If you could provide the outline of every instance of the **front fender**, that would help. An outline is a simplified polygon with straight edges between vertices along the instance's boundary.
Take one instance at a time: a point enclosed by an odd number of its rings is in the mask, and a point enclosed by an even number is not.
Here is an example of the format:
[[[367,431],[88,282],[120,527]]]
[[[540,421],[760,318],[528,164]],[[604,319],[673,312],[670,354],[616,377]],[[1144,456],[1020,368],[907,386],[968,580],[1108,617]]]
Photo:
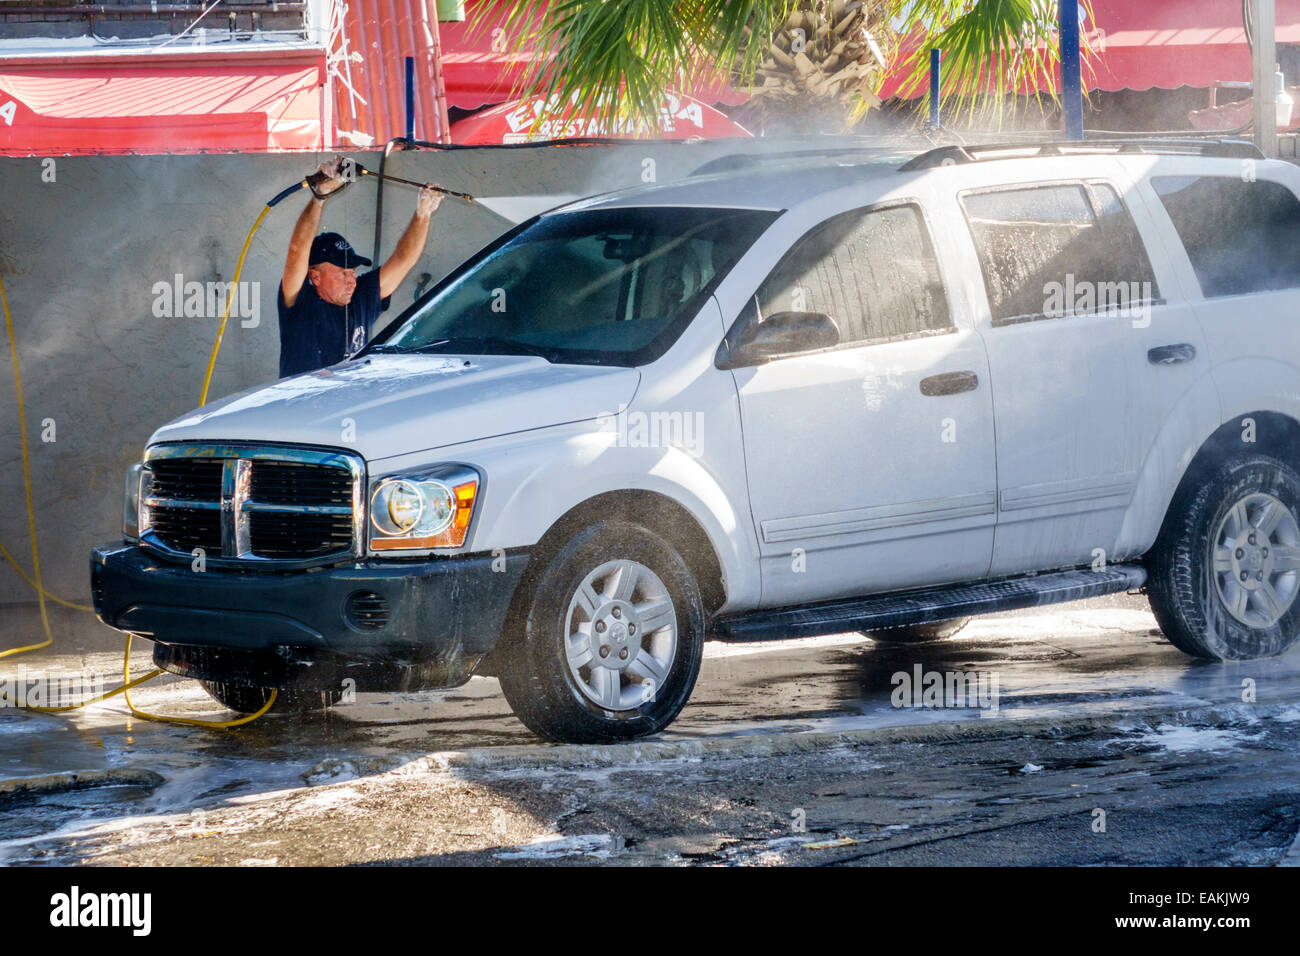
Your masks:
[[[713,367],[713,357],[724,330],[723,316],[712,299],[678,341],[659,361],[644,369],[635,396],[595,412],[595,418],[438,449],[438,460],[463,462],[478,467],[485,476],[466,552],[533,547],[563,515],[599,495],[631,491],[657,493],[685,508],[710,540],[725,580],[726,610],[747,609],[760,603],[759,549],[749,506],[748,483],[738,401],[732,376]],[[382,462],[386,472],[409,465],[428,464],[427,456],[404,456]]]
[[[566,428],[569,434],[535,438],[537,453],[530,453],[529,442],[511,443],[510,447],[484,448],[477,457],[465,448],[462,457],[483,467],[488,476],[481,513],[470,546],[477,551],[533,546],[561,516],[596,496],[612,492],[641,491],[661,494],[682,506],[698,522],[712,544],[726,581],[727,602],[724,608],[755,606],[759,597],[758,554],[748,514],[738,511],[733,502],[748,502],[744,488],[724,488],[725,477],[714,474],[703,460],[677,447],[626,447],[616,431]]]

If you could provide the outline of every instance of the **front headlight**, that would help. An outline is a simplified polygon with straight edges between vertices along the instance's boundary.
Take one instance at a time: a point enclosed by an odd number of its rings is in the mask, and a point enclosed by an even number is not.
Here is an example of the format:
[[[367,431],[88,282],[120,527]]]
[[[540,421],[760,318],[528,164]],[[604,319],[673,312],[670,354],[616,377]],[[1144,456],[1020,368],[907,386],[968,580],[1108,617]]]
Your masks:
[[[152,493],[152,472],[141,463],[135,463],[128,471],[126,477],[123,516],[123,536],[127,541],[138,542],[142,533],[149,530],[151,524],[149,510],[146,502]]]
[[[464,545],[478,490],[479,478],[477,472],[465,466],[450,465],[427,470],[419,474],[389,476],[381,479],[372,487],[369,504],[371,530],[370,543],[372,550],[425,550],[437,548],[458,548]]]
[[[377,530],[386,535],[402,535],[412,531],[417,525],[423,513],[423,497],[416,485],[408,481],[399,479],[385,481],[378,486],[371,499],[371,514]]]

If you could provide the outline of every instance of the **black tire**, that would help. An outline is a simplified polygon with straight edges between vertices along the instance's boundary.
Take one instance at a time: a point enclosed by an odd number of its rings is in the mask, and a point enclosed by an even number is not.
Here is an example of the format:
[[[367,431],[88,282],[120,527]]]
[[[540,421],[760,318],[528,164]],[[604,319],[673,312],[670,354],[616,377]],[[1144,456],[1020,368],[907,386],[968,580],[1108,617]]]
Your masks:
[[[669,543],[640,525],[624,520],[608,520],[589,526],[560,546],[524,595],[512,629],[503,638],[499,679],[506,699],[519,719],[536,734],[554,741],[580,743],[615,742],[657,733],[670,723],[685,705],[697,678],[701,664],[706,622],[700,588],[687,563]],[[613,600],[617,589],[599,578],[590,584],[594,613],[576,605],[578,589],[592,575],[616,562],[633,562],[654,575],[642,575],[625,602]],[[661,587],[670,603],[677,634],[672,651],[665,650],[667,630],[648,621],[640,635],[629,634],[640,611],[657,602],[646,597]],[[582,652],[590,662],[571,671],[566,650],[571,621],[586,625],[588,635],[603,624],[607,638],[590,638],[592,645],[611,652],[598,662],[591,647]],[[611,676],[620,647],[628,652],[627,667],[658,649],[654,662],[662,681],[632,670]],[[588,693],[610,692],[609,701],[618,696],[618,708],[597,702]],[[622,632],[612,616],[615,605],[630,609],[622,613]]]
[[[1248,660],[1280,655],[1300,638],[1299,571],[1289,575],[1271,569],[1264,554],[1293,555],[1300,542],[1290,541],[1279,547],[1271,535],[1292,536],[1300,514],[1300,476],[1292,466],[1267,454],[1250,454],[1223,461],[1196,480],[1184,481],[1173,501],[1155,545],[1147,556],[1149,603],[1164,634],[1178,649],[1197,657],[1219,660]],[[1235,578],[1241,574],[1272,580],[1271,593],[1286,599],[1275,606],[1287,608],[1272,624],[1266,620],[1270,612],[1253,612],[1260,598],[1250,597],[1244,613],[1238,602],[1236,613],[1227,595],[1241,596]],[[1238,524],[1230,513],[1238,502],[1253,502],[1255,516],[1244,526],[1255,538],[1242,534],[1220,553],[1229,570],[1216,574],[1211,553],[1222,544],[1219,533]],[[1283,525],[1266,536],[1253,523],[1267,524],[1263,519],[1265,505],[1279,515]],[[1285,507],[1289,517],[1259,496],[1269,496]],[[1241,613],[1262,615],[1254,625],[1237,617]]]
[[[887,644],[916,644],[940,641],[953,637],[972,621],[972,617],[962,617],[948,620],[861,633],[875,642]]]
[[[199,680],[200,684],[208,694],[228,709],[244,715],[256,713],[264,707],[271,694],[271,689],[244,685]],[[304,714],[324,710],[341,699],[342,691],[306,691],[281,689],[277,691],[275,702],[267,713],[290,714]]]

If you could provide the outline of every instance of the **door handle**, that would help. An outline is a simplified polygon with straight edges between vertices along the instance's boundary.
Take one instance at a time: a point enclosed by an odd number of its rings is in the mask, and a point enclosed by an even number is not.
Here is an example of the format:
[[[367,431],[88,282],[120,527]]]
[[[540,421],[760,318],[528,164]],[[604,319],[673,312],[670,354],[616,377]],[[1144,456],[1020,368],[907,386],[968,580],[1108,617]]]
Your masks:
[[[920,383],[920,392],[926,396],[945,396],[975,390],[978,386],[978,377],[974,371],[959,371],[932,376],[922,379]]]
[[[1193,361],[1197,355],[1196,348],[1190,343],[1179,343],[1152,348],[1147,353],[1149,363],[1157,366],[1181,364]]]

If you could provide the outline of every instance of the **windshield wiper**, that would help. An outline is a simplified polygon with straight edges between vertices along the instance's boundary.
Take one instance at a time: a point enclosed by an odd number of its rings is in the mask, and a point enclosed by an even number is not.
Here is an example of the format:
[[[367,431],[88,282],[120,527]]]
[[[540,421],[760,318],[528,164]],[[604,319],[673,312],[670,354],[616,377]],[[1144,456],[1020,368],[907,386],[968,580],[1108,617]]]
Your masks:
[[[480,354],[521,354],[539,356],[554,364],[557,360],[557,351],[526,343],[498,337],[460,337],[443,339],[408,350],[415,353],[450,352],[459,352],[467,354],[475,354],[481,349],[490,350]]]

